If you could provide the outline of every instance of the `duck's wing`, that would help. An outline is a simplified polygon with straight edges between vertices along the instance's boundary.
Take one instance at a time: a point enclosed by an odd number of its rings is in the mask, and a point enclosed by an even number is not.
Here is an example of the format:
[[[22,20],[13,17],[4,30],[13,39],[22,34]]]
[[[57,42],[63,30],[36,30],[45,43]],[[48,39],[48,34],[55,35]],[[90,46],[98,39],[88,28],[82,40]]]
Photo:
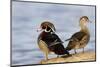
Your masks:
[[[78,32],[74,34],[73,34],[71,38],[72,39],[75,41],[75,40],[78,41],[82,40],[85,35],[86,37],[86,33],[82,32]]]
[[[52,38],[55,39],[56,42],[61,42],[62,44],[62,41],[57,34],[52,34]]]
[[[76,45],[80,45],[80,41],[83,41],[81,40],[85,38],[85,37],[83,36],[87,35],[83,32],[76,32],[76,33],[71,36],[73,37],[71,37],[67,47],[66,48],[67,50],[71,50],[71,49],[75,48]],[[84,38],[83,38],[83,37],[84,37]]]
[[[48,48],[55,45],[63,43],[59,37],[57,36],[59,35],[53,34],[48,34],[50,35],[46,35],[45,39],[42,40],[45,41],[46,45],[47,43]]]
[[[80,40],[80,44],[87,44],[89,42],[90,36],[88,35],[86,35]]]
[[[64,40],[67,41],[79,41],[85,36],[83,35],[87,35],[85,33],[81,32],[77,32],[71,36],[71,38]]]

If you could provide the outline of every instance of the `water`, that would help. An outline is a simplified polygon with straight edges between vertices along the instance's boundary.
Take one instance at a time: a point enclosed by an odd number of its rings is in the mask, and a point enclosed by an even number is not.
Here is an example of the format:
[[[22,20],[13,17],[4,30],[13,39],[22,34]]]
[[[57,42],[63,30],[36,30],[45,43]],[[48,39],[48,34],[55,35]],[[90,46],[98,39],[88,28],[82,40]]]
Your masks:
[[[89,23],[88,27],[90,31],[91,36],[90,41],[86,47],[85,50],[90,50],[95,51],[95,7],[91,6],[84,6],[68,5],[51,4],[34,3],[20,2],[14,2],[13,0],[12,7],[12,65],[16,65],[37,64],[46,57],[44,55],[43,53],[39,48],[37,44],[37,38],[40,32],[38,32],[36,31],[39,26],[41,23],[42,22],[46,20],[51,21],[55,26],[57,30],[56,33],[62,40],[63,41],[71,37],[71,35],[80,30],[78,22],[80,17],[84,15],[88,16],[93,23]],[[50,53],[49,58],[56,57],[56,55],[55,54],[51,54]],[[66,42],[63,44],[65,48],[69,42]]]

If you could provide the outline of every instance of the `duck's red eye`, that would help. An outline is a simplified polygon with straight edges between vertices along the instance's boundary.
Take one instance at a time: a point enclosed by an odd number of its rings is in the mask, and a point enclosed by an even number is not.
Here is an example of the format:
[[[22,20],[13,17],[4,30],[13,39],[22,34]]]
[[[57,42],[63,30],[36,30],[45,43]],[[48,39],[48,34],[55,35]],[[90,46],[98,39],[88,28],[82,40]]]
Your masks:
[[[46,29],[46,26],[42,26],[42,29]]]

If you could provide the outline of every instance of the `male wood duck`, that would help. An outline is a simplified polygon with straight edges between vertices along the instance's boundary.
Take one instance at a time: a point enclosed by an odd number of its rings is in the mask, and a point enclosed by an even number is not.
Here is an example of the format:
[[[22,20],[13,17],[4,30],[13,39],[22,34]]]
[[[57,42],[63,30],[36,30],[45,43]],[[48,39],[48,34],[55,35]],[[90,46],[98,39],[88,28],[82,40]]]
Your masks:
[[[50,22],[49,21],[45,21],[43,22],[42,22],[40,27],[42,30],[42,31],[38,37],[38,44],[39,48],[43,51],[46,57],[46,60],[48,60],[48,54],[50,54],[52,52],[59,56],[60,55],[67,55],[65,54],[69,55],[69,53],[64,47],[62,43],[63,43],[60,38],[59,38],[57,34],[55,34],[56,29],[55,29],[54,25]]]
[[[89,31],[87,27],[88,21],[89,23],[89,18],[86,16],[82,16],[79,21],[79,22],[81,29],[79,32],[77,32],[71,36],[72,37],[64,41],[68,41],[69,39],[68,47],[67,45],[66,50],[70,50],[74,49],[75,55],[77,53],[76,50],[77,49],[83,48],[83,52],[84,52],[84,48],[88,43],[90,39],[90,35]]]

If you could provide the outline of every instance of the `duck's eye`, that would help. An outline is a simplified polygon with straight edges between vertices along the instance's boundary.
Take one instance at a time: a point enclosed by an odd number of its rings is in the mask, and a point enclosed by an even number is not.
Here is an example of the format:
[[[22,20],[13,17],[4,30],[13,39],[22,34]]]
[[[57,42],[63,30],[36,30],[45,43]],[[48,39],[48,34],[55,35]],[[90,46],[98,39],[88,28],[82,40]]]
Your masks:
[[[46,27],[44,26],[42,26],[42,29],[46,29]]]
[[[48,26],[46,30],[48,31],[52,28],[49,27]]]

